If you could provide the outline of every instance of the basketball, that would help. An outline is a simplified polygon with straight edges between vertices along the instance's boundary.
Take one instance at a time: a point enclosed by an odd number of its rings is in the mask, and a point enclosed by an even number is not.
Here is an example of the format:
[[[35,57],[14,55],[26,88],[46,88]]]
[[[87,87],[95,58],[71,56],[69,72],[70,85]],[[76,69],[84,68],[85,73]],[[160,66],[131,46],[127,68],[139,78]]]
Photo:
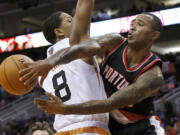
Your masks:
[[[24,67],[23,63],[26,62],[32,62],[34,61],[30,58],[24,55],[13,55],[7,58],[1,63],[0,68],[0,83],[3,88],[9,93],[15,95],[22,95],[27,93],[31,91],[31,89],[27,89],[23,82],[19,81],[19,70],[23,69]]]

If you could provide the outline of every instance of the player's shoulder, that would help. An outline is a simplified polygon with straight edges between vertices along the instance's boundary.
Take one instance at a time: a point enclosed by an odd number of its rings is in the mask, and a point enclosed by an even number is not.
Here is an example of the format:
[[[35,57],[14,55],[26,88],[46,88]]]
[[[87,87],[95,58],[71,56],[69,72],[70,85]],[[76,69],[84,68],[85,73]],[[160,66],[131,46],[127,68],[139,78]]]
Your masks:
[[[51,56],[52,55],[59,50],[64,49],[62,48],[66,48],[70,46],[69,43],[69,38],[65,38],[65,39],[59,41],[47,49],[47,57]]]

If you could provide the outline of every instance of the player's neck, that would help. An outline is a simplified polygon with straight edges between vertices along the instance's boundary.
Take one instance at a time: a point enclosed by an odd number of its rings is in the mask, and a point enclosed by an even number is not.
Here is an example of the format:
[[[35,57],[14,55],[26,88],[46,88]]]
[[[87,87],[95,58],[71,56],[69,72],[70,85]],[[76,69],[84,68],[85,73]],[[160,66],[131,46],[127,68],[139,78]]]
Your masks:
[[[65,39],[65,37],[61,37],[63,38],[58,38],[56,39],[56,43]]]
[[[141,49],[136,50],[138,49],[134,49],[129,46],[127,52],[126,56],[127,64],[129,67],[132,67],[137,65],[141,63],[148,55],[150,51],[150,49],[149,48]]]

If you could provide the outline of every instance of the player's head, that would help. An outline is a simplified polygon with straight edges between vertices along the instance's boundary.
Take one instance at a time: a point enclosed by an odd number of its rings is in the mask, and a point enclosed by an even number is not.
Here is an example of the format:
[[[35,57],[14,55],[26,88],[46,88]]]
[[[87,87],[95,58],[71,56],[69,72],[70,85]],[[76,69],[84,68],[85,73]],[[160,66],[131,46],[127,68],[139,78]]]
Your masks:
[[[53,14],[46,19],[43,25],[43,33],[47,41],[53,44],[57,42],[57,41],[67,37],[69,37],[70,33],[70,29],[72,20],[72,16],[69,15],[69,14],[62,12],[57,12]]]
[[[34,131],[32,135],[51,135],[45,130],[37,130],[35,131]]]
[[[150,48],[153,42],[157,39],[158,39],[162,30],[162,24],[160,19],[156,16],[150,13],[143,13],[139,15],[132,21],[132,25],[129,32],[128,37],[128,43],[133,46],[139,48],[146,47],[144,48],[148,47]]]
[[[50,126],[47,122],[36,122],[34,126],[32,127],[32,131],[33,131],[32,135],[53,135],[54,133]]]

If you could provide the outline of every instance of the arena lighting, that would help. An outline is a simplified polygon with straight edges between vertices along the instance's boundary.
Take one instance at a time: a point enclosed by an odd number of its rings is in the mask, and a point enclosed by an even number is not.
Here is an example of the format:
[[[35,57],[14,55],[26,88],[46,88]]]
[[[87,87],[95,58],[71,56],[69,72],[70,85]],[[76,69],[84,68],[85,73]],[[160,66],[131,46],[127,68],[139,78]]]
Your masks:
[[[131,16],[115,19],[99,22],[93,23],[91,26],[91,36],[93,37],[100,36],[105,34],[114,32],[121,33],[128,32],[128,31],[130,28],[132,20],[138,15],[134,15],[136,16]],[[167,26],[171,25],[180,24],[180,8],[172,8],[174,9],[160,10],[162,11],[150,12],[152,13],[159,17],[161,19],[163,26]]]
[[[20,50],[28,48],[33,48],[50,45],[45,39],[41,31],[37,33],[24,35],[10,38],[2,39],[0,41],[0,53],[5,52],[10,52],[16,50]],[[128,32],[129,29],[132,21],[137,15],[133,16],[131,16],[115,19],[104,21],[92,23],[91,28],[91,37],[95,37],[103,35],[109,33],[115,33],[113,32],[121,33]],[[180,24],[180,8],[172,8],[174,9],[169,9],[153,12],[152,13],[158,16],[161,20],[163,24],[163,26],[167,26],[171,25]]]

